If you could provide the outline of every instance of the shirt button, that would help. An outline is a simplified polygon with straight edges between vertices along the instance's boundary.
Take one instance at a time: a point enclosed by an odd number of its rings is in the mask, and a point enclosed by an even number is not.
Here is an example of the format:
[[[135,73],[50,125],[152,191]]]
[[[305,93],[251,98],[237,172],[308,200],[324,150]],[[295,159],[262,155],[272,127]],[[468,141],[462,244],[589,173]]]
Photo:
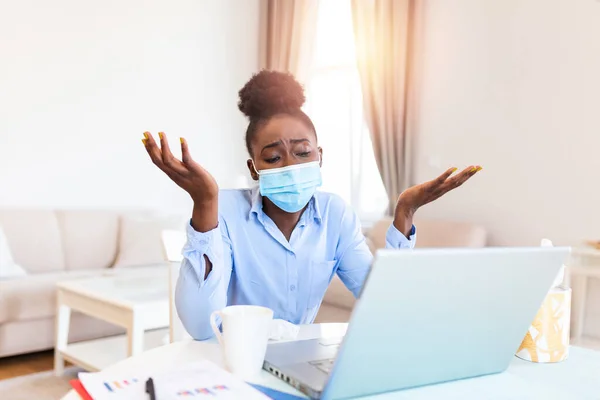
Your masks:
[[[293,291],[297,288],[296,287],[295,285],[291,285],[290,288],[291,291]]]

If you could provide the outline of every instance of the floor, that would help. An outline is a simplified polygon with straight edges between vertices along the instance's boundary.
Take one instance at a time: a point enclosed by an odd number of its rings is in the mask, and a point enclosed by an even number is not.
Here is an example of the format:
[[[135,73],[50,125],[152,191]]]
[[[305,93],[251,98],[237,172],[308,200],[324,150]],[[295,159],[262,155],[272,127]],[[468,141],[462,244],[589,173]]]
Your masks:
[[[0,358],[0,380],[12,378],[19,376],[40,372],[51,370],[53,369],[53,362],[54,350],[3,358]]]

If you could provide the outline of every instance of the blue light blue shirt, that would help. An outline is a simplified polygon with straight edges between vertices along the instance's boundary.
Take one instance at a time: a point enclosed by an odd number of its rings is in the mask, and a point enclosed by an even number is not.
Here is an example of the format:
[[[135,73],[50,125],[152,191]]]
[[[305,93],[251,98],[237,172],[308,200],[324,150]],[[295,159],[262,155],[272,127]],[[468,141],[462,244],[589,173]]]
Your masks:
[[[273,309],[275,318],[283,319],[295,324],[312,323],[328,286],[335,272],[354,296],[358,296],[372,262],[372,255],[365,241],[357,215],[339,196],[318,191],[310,201],[288,241],[274,223],[262,210],[262,199],[257,188],[244,190],[221,190],[219,196],[219,227],[204,233],[196,232],[188,223],[187,242],[183,250],[183,259],[175,295],[177,312],[185,328],[194,339],[203,340],[213,336],[209,321],[210,313],[231,304],[261,305]],[[386,248],[413,248],[415,241],[414,226],[409,240],[391,224],[386,237]],[[212,270],[205,281],[205,254],[212,263]]]

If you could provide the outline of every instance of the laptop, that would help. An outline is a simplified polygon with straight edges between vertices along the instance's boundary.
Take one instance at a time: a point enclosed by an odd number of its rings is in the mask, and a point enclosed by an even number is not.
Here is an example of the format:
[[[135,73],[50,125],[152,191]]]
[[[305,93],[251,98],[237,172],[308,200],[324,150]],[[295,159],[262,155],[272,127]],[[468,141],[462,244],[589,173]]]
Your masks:
[[[307,340],[269,344],[265,358],[264,369],[315,399],[343,399],[377,394],[501,372],[506,370],[569,253],[569,248],[551,247],[529,248],[435,249],[418,249],[410,251],[379,250],[352,314],[346,334],[343,338]]]

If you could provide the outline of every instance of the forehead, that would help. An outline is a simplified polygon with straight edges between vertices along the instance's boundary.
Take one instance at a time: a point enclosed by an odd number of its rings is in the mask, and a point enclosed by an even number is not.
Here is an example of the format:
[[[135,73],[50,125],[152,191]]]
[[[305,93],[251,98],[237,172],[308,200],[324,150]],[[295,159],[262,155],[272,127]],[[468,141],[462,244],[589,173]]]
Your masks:
[[[315,133],[304,123],[298,118],[283,114],[281,115],[277,115],[271,118],[260,128],[255,136],[254,141],[258,144],[265,144],[284,139],[300,139],[305,138],[313,141],[316,137]]]

